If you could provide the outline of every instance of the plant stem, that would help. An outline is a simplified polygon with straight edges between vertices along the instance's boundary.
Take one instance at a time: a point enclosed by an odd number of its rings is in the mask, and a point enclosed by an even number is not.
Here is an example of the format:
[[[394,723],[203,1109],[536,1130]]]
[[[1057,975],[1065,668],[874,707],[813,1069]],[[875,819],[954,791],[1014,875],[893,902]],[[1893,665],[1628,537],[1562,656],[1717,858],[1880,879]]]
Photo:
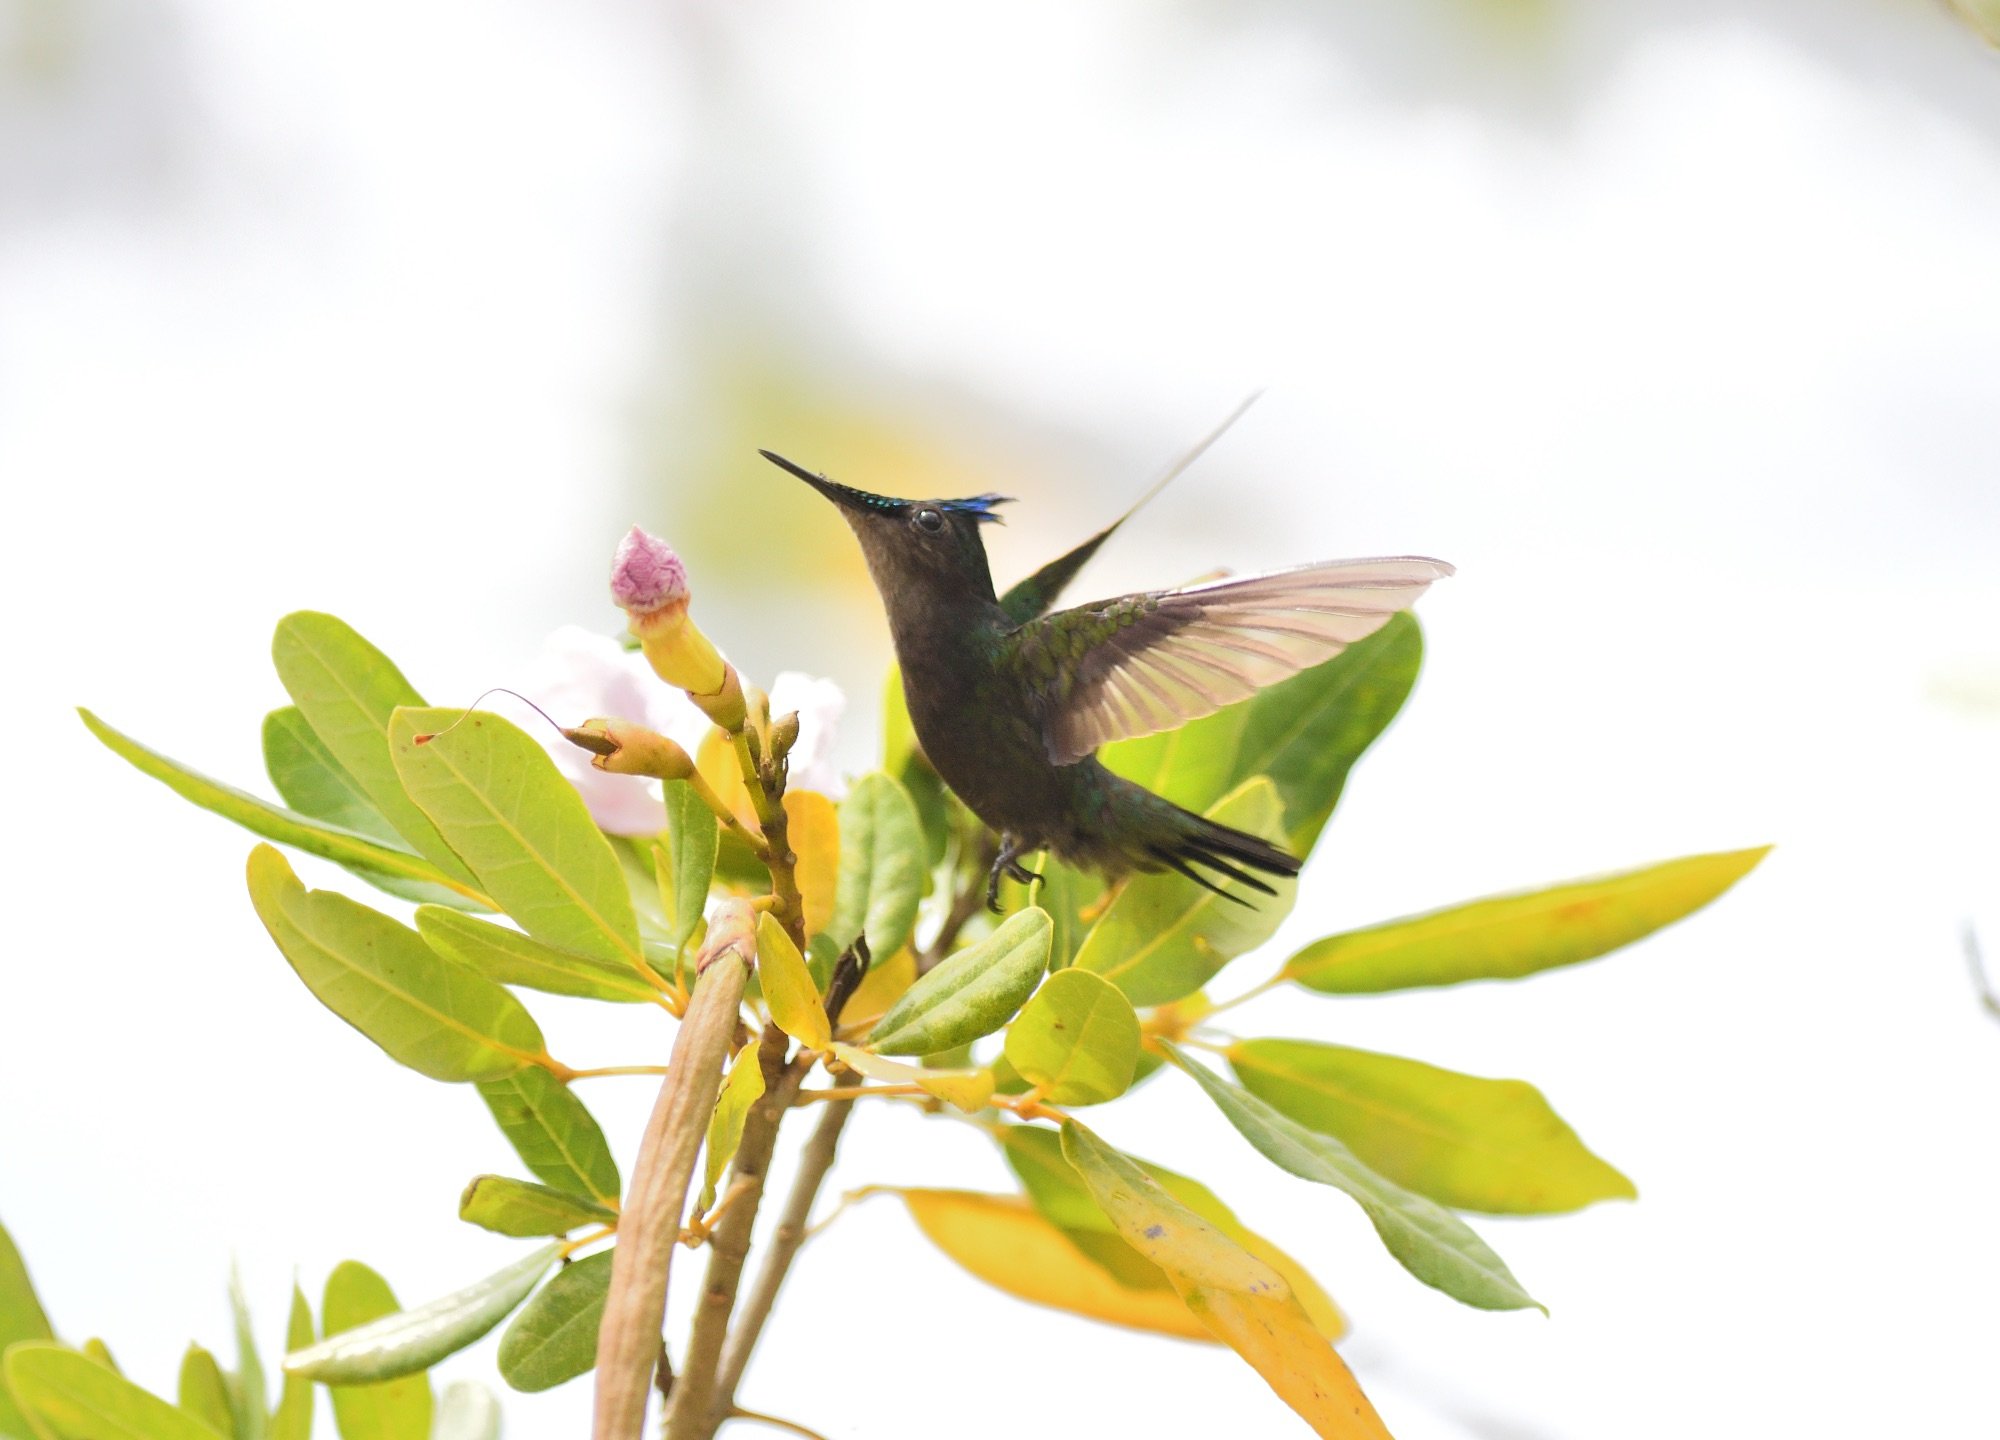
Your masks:
[[[730,1170],[731,1203],[711,1231],[709,1262],[678,1385],[666,1418],[667,1440],[706,1440],[715,1427],[706,1424],[724,1344],[780,1124],[810,1066],[804,1062],[784,1063],[789,1039],[775,1024],[767,1025],[760,1041],[759,1060],[767,1076],[767,1092],[752,1108]]]
[[[693,1167],[719,1092],[723,1065],[735,1032],[748,969],[734,943],[726,944],[697,975],[690,1002],[673,1046],[670,1067],[648,1124],[620,1218],[610,1283],[597,1346],[593,1440],[640,1440],[653,1372],[660,1355],[660,1336],[671,1264]]]
[[[836,1154],[840,1135],[854,1106],[852,1101],[828,1102],[804,1149],[783,1211],[740,1321],[728,1338],[714,1390],[715,1398],[710,1434],[733,1406],[736,1390],[796,1254],[807,1236],[811,1212]]]

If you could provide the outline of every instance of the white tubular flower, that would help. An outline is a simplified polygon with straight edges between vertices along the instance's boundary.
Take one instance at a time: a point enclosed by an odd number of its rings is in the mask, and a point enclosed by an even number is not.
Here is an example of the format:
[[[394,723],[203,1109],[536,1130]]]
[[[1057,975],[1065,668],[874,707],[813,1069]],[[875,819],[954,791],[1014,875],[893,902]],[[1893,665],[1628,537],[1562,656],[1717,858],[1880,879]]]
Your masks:
[[[536,663],[535,680],[523,692],[563,724],[575,725],[590,717],[617,717],[670,736],[692,751],[709,723],[683,693],[660,683],[644,655],[626,650],[613,638],[568,625],[550,634]],[[665,812],[658,781],[593,769],[590,755],[547,726],[529,727],[552,756],[559,770],[576,786],[596,824],[609,834],[650,837],[665,828]]]
[[[814,790],[838,800],[847,789],[833,761],[839,723],[847,707],[846,697],[834,681],[788,670],[777,675],[770,691],[770,709],[774,716],[797,711],[801,729],[789,757],[789,788]]]

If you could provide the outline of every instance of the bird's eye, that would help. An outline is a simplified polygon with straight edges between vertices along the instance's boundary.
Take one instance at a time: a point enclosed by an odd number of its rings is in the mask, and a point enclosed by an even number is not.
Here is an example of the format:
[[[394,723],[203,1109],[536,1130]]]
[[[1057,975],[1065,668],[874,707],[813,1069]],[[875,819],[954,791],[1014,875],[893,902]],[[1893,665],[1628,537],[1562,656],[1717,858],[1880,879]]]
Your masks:
[[[935,508],[923,507],[916,511],[913,518],[916,525],[923,530],[930,533],[940,532],[944,527],[945,522],[942,513]]]

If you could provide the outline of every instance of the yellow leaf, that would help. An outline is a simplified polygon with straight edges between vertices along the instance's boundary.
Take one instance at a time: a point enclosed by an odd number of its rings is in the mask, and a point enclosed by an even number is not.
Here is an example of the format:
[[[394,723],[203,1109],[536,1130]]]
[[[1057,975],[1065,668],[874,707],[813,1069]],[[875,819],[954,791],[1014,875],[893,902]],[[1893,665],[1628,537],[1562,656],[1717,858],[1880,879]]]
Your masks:
[[[826,1050],[832,1038],[822,999],[800,952],[787,933],[768,911],[759,915],[757,931],[758,972],[763,995],[774,1023],[811,1050]]]
[[[738,1149],[749,1113],[766,1088],[758,1055],[759,1043],[754,1038],[737,1053],[722,1087],[710,1123],[706,1140],[704,1185],[696,1204],[697,1212],[706,1212],[715,1201],[717,1183]]]
[[[1161,1268],[1194,1316],[1257,1370],[1271,1389],[1327,1440],[1388,1440],[1388,1433],[1353,1377],[1278,1273],[1180,1202],[1136,1164],[1073,1119],[1062,1126],[1063,1153],[1125,1242]]]
[[[888,960],[872,966],[841,1012],[840,1025],[857,1033],[864,1033],[863,1028],[880,1018],[917,979],[915,955],[910,949],[904,948]]]
[[[1332,1440],[1391,1440],[1388,1431],[1348,1368],[1295,1302],[1196,1285],[1168,1273],[1190,1312],[1256,1369],[1274,1393],[1310,1424],[1317,1435]]]
[[[825,928],[833,914],[839,865],[838,811],[830,799],[814,790],[788,791],[783,802],[788,818],[789,845],[794,855],[794,871],[803,901],[806,933],[809,939]]]
[[[1114,1278],[1022,1197],[947,1190],[910,1189],[897,1191],[927,1238],[968,1272],[1016,1298],[1114,1324],[1195,1340],[1213,1340],[1154,1266],[1149,1268],[1158,1283],[1148,1288],[1130,1287]]]
[[[850,1045],[836,1042],[830,1047],[836,1058],[861,1075],[889,1084],[912,1085],[967,1112],[974,1112],[984,1107],[993,1092],[994,1080],[989,1069],[935,1069],[916,1066],[885,1058]]]
[[[733,746],[721,729],[710,727],[697,747],[696,770],[735,817],[753,833],[759,833],[760,825]]]

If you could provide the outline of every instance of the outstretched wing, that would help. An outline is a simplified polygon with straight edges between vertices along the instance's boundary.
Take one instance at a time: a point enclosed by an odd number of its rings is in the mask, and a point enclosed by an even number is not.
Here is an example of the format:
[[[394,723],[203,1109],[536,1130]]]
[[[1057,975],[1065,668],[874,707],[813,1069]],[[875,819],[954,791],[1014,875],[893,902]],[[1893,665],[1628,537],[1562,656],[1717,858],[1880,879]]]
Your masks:
[[[1023,668],[1052,701],[1043,721],[1048,753],[1056,765],[1075,763],[1111,741],[1176,728],[1323,661],[1383,626],[1394,613],[1410,608],[1434,580],[1454,573],[1451,564],[1419,556],[1325,562],[1246,578],[1231,578],[1175,590],[1140,593],[1066,610],[1023,625],[1012,634],[1006,663]]]
[[[1261,391],[1250,394],[1213,430],[1172,465],[1116,521],[1068,552],[1016,584],[999,600],[1003,610],[1014,624],[1023,624],[1044,614],[1071,580],[1120,527],[1190,467],[1233,426],[1261,395]]]

